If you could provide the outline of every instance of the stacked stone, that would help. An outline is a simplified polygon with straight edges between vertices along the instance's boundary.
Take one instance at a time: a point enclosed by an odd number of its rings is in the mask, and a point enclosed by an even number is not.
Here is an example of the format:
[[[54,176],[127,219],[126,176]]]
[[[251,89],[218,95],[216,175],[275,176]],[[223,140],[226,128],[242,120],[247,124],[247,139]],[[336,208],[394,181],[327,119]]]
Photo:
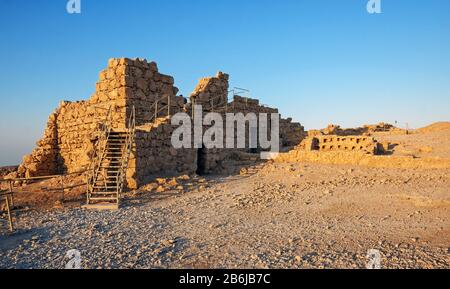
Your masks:
[[[252,112],[256,114],[261,113],[265,113],[269,114],[274,113],[278,113],[278,109],[272,108],[266,106],[260,105],[259,100],[250,98],[242,97],[238,95],[234,95],[233,97],[233,101],[229,104],[229,106],[234,113],[238,113],[240,112],[246,114],[246,113],[250,113]],[[267,117],[270,118],[270,115]]]
[[[317,150],[318,151],[343,151],[355,153],[373,154],[377,154],[379,149],[379,145],[375,139],[371,137],[361,136],[348,136],[330,135],[325,136],[321,136],[311,137],[304,140],[300,146],[301,149],[309,151]]]
[[[89,100],[76,102],[62,102],[55,113],[51,115],[44,138],[38,142],[38,146],[31,155],[25,157],[24,161],[19,170],[19,176],[39,176],[67,172],[74,172],[81,171],[87,168],[91,161],[99,125],[106,120],[109,108],[112,110],[111,126],[115,129],[124,129],[127,125],[131,107],[135,105],[138,124],[150,121],[154,114],[153,105],[157,99],[161,99],[160,106],[167,106],[170,97],[171,107],[171,113],[182,111],[185,101],[183,97],[176,96],[178,89],[173,86],[174,82],[173,78],[159,73],[156,63],[140,59],[123,59],[110,59],[107,68],[100,73],[95,92]],[[160,115],[166,116],[169,110],[161,111]]]
[[[106,108],[94,106],[88,101],[82,101],[80,102],[61,102],[59,109],[59,113],[57,118],[58,136],[58,142],[59,154],[57,160],[57,164],[61,171],[70,173],[84,170],[89,167],[94,151],[94,147],[100,123],[104,121],[107,117],[108,111]],[[120,116],[120,108],[117,109],[113,108],[113,118],[111,122],[114,127],[120,127],[124,125],[124,113]]]
[[[292,122],[292,118],[283,119],[282,117],[279,122],[280,140],[280,147],[292,147],[298,145],[306,137],[306,133],[300,123]],[[270,121],[271,115],[270,114],[274,113],[278,113],[278,109],[272,108],[265,106],[259,104],[259,100],[255,99],[240,97],[242,96],[235,95],[233,101],[230,105],[234,113],[241,112],[245,114],[253,112],[258,115],[260,113],[266,113],[268,121]]]
[[[98,136],[99,125],[106,120],[110,108],[113,115],[110,122],[113,128],[119,131],[126,128],[132,105],[135,107],[137,126],[134,149],[127,174],[129,188],[135,188],[153,176],[185,174],[195,173],[197,169],[197,159],[204,160],[204,173],[219,172],[224,169],[223,161],[239,149],[217,149],[183,149],[177,150],[172,147],[171,138],[174,128],[167,116],[189,109],[184,98],[176,95],[178,90],[174,85],[173,77],[159,73],[156,63],[140,59],[109,59],[108,67],[100,73],[95,92],[89,100],[76,102],[62,102],[56,111],[50,116],[44,137],[37,143],[38,147],[30,155],[25,157],[23,163],[19,168],[19,176],[38,176],[83,171],[90,165]],[[218,111],[224,116],[225,112],[224,108],[227,104],[228,112],[257,113],[277,113],[278,110],[260,105],[258,100],[236,96],[232,103],[228,103],[228,75],[220,72],[216,76],[202,79],[191,96],[191,101],[197,104],[202,104],[205,112]],[[288,119],[279,121],[282,138],[282,144],[291,145],[302,135],[304,128]],[[158,103],[157,119],[154,118],[156,103]]]
[[[228,90],[229,86],[228,81],[230,75],[220,72],[219,71],[215,77],[202,78],[190,96],[191,102],[197,105],[203,105],[203,111],[208,112],[214,110],[216,111],[224,107],[228,102]]]
[[[196,159],[197,155],[195,149],[174,149],[171,142],[171,138],[173,131],[177,128],[172,126],[169,118],[165,121],[161,121],[151,126],[145,127],[143,126],[136,132],[135,141],[136,150],[131,159],[129,169],[127,173],[128,186],[133,188],[138,187],[156,176],[172,176],[186,174],[192,174],[196,172]]]
[[[131,106],[135,106],[137,125],[153,122],[156,110],[158,118],[179,112],[183,110],[185,101],[183,97],[176,95],[179,89],[174,86],[174,78],[170,76],[159,73],[156,62],[148,62],[144,59],[135,59],[123,58],[109,60],[108,68],[100,73],[100,80],[97,84],[97,92],[94,96],[91,101],[95,103],[109,104],[121,107],[126,107],[126,111],[120,111],[119,116],[124,117],[123,122],[125,125],[125,117],[129,115]],[[157,112],[155,103],[158,101]],[[170,110],[168,106],[170,101]]]
[[[28,155],[23,158],[23,163],[19,167],[17,173],[18,173],[17,177],[32,177],[44,175],[53,175],[57,169],[56,162],[56,158],[58,154],[58,142],[57,144],[58,135],[56,123],[57,112],[53,112],[49,117],[43,138],[36,143],[37,146],[30,155]]]
[[[292,118],[285,119],[280,119],[280,137],[281,147],[286,147],[290,148],[294,147],[298,145],[307,137],[307,133],[305,132],[304,128],[300,123],[296,122],[292,122]]]
[[[109,107],[112,111],[112,118],[110,124],[115,128],[121,128],[125,127],[126,121],[126,95],[120,93],[120,88],[122,84],[119,74],[113,69],[110,61],[109,67],[100,74],[100,79],[96,87],[96,91],[89,100],[75,102],[63,101],[54,113],[50,116],[45,135],[37,144],[38,146],[30,156],[26,156],[19,172],[19,176],[39,176],[82,171],[88,168],[90,163],[94,147],[96,134],[100,123],[106,120]]]

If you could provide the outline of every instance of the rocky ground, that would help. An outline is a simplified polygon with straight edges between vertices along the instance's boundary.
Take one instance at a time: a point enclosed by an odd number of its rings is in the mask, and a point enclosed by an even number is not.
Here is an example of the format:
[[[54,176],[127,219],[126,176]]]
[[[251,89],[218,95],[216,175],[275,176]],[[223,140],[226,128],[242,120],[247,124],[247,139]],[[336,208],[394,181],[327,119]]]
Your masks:
[[[24,209],[16,213],[17,232],[8,235],[5,222],[1,222],[0,249],[0,268],[63,268],[67,262],[66,252],[72,249],[80,250],[83,268],[366,268],[368,249],[376,249],[381,252],[383,268],[450,268],[450,169],[430,170],[379,169],[346,166],[290,163],[282,164],[269,163],[244,170],[239,176],[215,177],[199,181],[202,185],[187,188],[179,185],[168,191],[162,192],[142,190],[128,195],[121,209],[116,212],[86,211],[76,206],[42,211]]]

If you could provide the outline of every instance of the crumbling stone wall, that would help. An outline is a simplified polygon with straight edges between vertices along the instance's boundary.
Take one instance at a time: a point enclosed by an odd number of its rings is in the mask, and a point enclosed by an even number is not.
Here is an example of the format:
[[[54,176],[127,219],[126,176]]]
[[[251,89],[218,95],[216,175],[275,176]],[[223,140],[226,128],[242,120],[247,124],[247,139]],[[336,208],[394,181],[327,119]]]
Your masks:
[[[118,99],[112,100],[108,98],[102,98],[98,96],[104,93],[109,94],[105,91],[96,91],[90,100],[76,102],[62,101],[59,106],[50,116],[44,136],[41,140],[37,142],[37,146],[30,155],[24,157],[23,162],[19,167],[18,176],[23,177],[28,177],[78,172],[88,168],[92,156],[99,123],[105,120],[107,116],[109,107],[111,107],[112,113],[112,124],[114,128],[121,128],[125,127],[126,111],[125,102]]]
[[[174,150],[171,146],[171,136],[173,129],[168,116],[185,110],[185,99],[181,96],[177,96],[178,88],[174,86],[174,78],[159,72],[156,62],[148,62],[144,59],[114,59],[110,61],[109,68],[103,72],[105,78],[109,79],[108,75],[112,75],[112,71],[116,71],[116,76],[120,76],[121,82],[118,93],[112,96],[124,96],[128,115],[131,107],[135,107],[137,125],[135,139],[134,150],[130,159],[127,175],[128,187],[135,188],[141,185],[148,179],[156,175],[175,175],[179,173],[195,173],[195,157],[192,150]],[[119,84],[115,84],[116,89]]]
[[[219,71],[215,77],[210,77],[202,78],[199,82],[190,96],[191,104],[202,105],[203,111],[208,112],[219,109],[225,106],[228,102],[229,75]]]
[[[223,125],[224,138],[224,142],[223,146],[225,147],[226,137],[226,113],[241,113],[245,116],[249,113],[255,113],[258,118],[260,113],[265,113],[268,115],[269,127],[270,129],[270,117],[271,113],[278,113],[278,109],[260,105],[259,100],[234,95],[232,101],[228,103],[228,83],[229,75],[219,72],[215,77],[203,78],[200,80],[190,98],[191,104],[202,105],[203,113],[213,112],[220,113],[224,121]],[[261,150],[259,144],[257,149],[251,149],[248,140],[249,123],[246,123],[246,144],[244,149],[219,149],[221,148],[207,149],[202,148],[198,150],[198,165],[202,168],[198,172],[207,174],[212,173],[220,173],[229,171],[227,166],[224,161],[232,159],[231,156],[239,155],[239,152],[250,152],[259,153]],[[292,119],[280,119],[280,147],[286,146],[291,147],[299,144],[306,136],[304,129],[299,123],[292,122]],[[206,131],[210,126],[204,126],[202,130]],[[237,125],[233,134],[237,136]]]
[[[171,137],[173,132],[176,127],[172,126],[169,117],[165,118],[159,118],[155,123],[141,126],[137,129],[135,137],[135,151],[130,161],[128,173],[127,171],[128,186],[132,188],[137,188],[153,178],[164,176],[172,176],[188,174],[194,174],[197,168],[196,157],[197,157],[196,150],[192,148],[174,149],[171,143]]]
[[[62,102],[57,111],[56,127],[58,136],[57,145],[58,154],[56,162],[57,168],[53,173],[70,173],[82,171],[89,167],[94,151],[94,147],[97,135],[99,123],[107,118],[108,111],[105,107],[97,106],[88,101],[80,102]],[[115,127],[124,125],[125,122],[124,117],[123,108],[118,107],[114,107],[112,116],[113,120],[112,122]],[[42,174],[42,172],[37,173]]]
[[[158,111],[158,116],[167,115],[168,111],[175,113],[184,110],[184,98],[176,95],[178,89],[173,85],[174,81],[172,77],[159,73],[156,63],[140,59],[109,59],[108,67],[99,74],[99,80],[96,85],[96,90],[89,100],[76,102],[64,101],[50,117],[44,137],[37,143],[38,147],[30,155],[25,157],[23,162],[19,169],[20,176],[36,176],[79,171],[85,170],[90,165],[99,124],[106,119],[110,107],[112,111],[111,125],[116,130],[124,130],[127,125],[132,106],[136,107],[136,119],[137,125],[144,124],[150,121],[154,121],[155,109],[154,103],[159,100],[159,108],[166,107],[170,101],[170,110]]]
[[[180,112],[191,114],[192,103],[202,104],[204,112],[217,111],[225,117],[225,112],[260,113],[275,113],[279,110],[260,105],[258,100],[235,96],[232,102],[228,102],[229,75],[220,72],[214,77],[202,78],[190,97],[191,104],[186,104],[186,99],[177,95],[178,90],[174,85],[173,77],[159,73],[156,63],[140,59],[109,59],[107,68],[100,72],[99,77],[94,94],[87,100],[75,102],[63,101],[55,111],[50,115],[44,135],[31,154],[25,157],[18,170],[18,176],[28,177],[85,171],[91,163],[100,125],[106,120],[110,108],[112,113],[110,123],[115,132],[125,131],[132,107],[136,110],[136,131],[134,147],[127,172],[127,180],[129,188],[134,188],[144,183],[151,177],[196,173],[199,163],[207,174],[226,170],[225,159],[231,160],[230,155],[240,156],[240,153],[249,149],[187,149],[175,150],[171,144],[171,136],[174,129],[168,116]],[[289,119],[280,119],[281,145],[292,146],[301,141],[305,134],[302,126]]]
[[[280,118],[279,122],[280,138],[280,147],[293,147],[299,144],[306,137],[306,133],[300,123],[292,122],[292,118]],[[260,105],[259,100],[255,99],[247,98],[235,95],[232,102],[228,105],[230,106],[232,112],[236,113],[241,112],[245,114],[250,113],[254,113],[258,115],[260,113],[265,113],[268,115],[269,127],[270,129],[270,115],[273,113],[279,113],[278,109]]]
[[[374,125],[365,125],[362,127],[353,128],[349,128],[343,129],[338,125],[330,124],[325,128],[321,130],[312,130],[308,131],[308,136],[312,137],[316,136],[325,135],[351,136],[369,136],[377,132],[388,132],[407,133],[406,131],[395,127],[393,125],[382,122]]]
[[[185,99],[181,96],[177,96],[178,88],[174,86],[174,77],[159,73],[156,62],[148,62],[144,59],[133,59],[123,58],[121,59],[110,59],[108,68],[100,74],[101,81],[99,88],[104,99],[107,96],[109,100],[118,101],[122,102],[129,110],[133,105],[136,110],[136,119],[137,125],[145,124],[154,121],[154,116],[161,117],[167,116],[168,112],[173,114],[184,110]],[[101,85],[103,81],[107,85]],[[168,107],[170,101],[170,110]],[[154,104],[158,102],[157,106]]]
[[[311,137],[303,141],[300,146],[302,150],[311,151],[342,151],[372,154],[377,154],[379,145],[375,139],[371,137],[363,136],[348,136],[328,135],[326,136],[321,136]]]
[[[18,171],[18,177],[30,177],[34,176],[36,172],[40,172],[43,174],[50,175],[54,173],[57,169],[57,165],[56,161],[58,153],[58,139],[56,119],[57,119],[57,113],[55,112],[50,115],[47,124],[43,138],[37,142],[37,146],[30,155],[25,156],[23,159],[23,164],[19,166]]]

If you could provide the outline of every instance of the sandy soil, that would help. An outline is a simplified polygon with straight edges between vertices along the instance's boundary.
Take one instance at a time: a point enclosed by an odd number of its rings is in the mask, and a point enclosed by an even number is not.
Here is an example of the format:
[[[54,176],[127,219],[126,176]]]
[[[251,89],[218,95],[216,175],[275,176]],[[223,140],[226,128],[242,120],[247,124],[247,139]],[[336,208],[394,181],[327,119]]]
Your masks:
[[[426,157],[431,157],[450,158],[450,123],[440,123],[442,124],[428,127],[414,131],[413,134],[407,135],[392,135],[384,133],[378,133],[373,136],[381,142],[389,142],[395,145],[393,150],[395,156],[405,156]]]

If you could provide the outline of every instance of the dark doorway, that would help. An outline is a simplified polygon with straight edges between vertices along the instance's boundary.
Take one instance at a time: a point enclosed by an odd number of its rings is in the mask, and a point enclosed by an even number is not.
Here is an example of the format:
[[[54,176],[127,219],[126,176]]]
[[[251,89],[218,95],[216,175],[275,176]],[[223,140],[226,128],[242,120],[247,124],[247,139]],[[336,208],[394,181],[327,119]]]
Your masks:
[[[206,173],[206,160],[207,162],[206,155],[206,149],[203,147],[197,150],[197,172],[196,170],[197,175],[205,175]]]
[[[250,148],[249,151],[249,153],[253,154],[257,154],[258,152],[258,148]]]

